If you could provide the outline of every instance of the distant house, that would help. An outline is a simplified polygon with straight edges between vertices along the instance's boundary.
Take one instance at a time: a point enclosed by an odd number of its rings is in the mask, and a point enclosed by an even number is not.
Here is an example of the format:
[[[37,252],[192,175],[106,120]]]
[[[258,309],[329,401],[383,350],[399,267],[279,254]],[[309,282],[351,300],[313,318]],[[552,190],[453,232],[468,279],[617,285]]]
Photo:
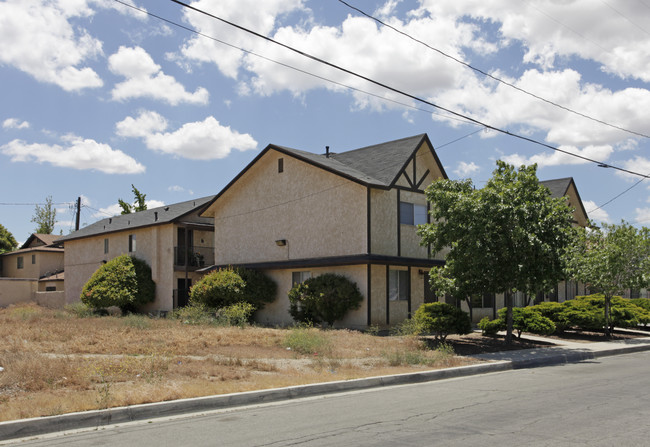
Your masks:
[[[189,288],[201,275],[195,271],[214,262],[213,235],[213,218],[198,216],[198,211],[215,197],[210,196],[129,214],[105,218],[59,239],[65,248],[65,268],[66,302],[79,301],[83,286],[97,269],[104,263],[122,254],[129,254],[146,261],[152,270],[152,278],[156,284],[156,299],[145,310],[167,311],[186,304]]]
[[[396,324],[409,317],[421,303],[435,299],[428,288],[428,271],[432,266],[444,264],[443,257],[420,244],[415,225],[429,221],[428,206],[423,189],[435,180],[447,177],[427,134],[411,137],[345,152],[317,154],[270,144],[209,203],[201,215],[214,219],[215,267],[233,265],[261,269],[278,283],[277,299],[256,315],[261,323],[278,324],[291,323],[287,293],[293,284],[326,272],[342,274],[356,283],[365,299],[360,309],[349,314],[339,325],[349,327]]]
[[[21,302],[37,301],[45,305],[58,305],[61,300],[64,288],[63,274],[64,264],[64,251],[61,244],[54,241],[61,236],[33,233],[17,251],[0,254],[0,306]],[[40,292],[60,292],[59,296],[55,294],[43,295],[36,295]]]

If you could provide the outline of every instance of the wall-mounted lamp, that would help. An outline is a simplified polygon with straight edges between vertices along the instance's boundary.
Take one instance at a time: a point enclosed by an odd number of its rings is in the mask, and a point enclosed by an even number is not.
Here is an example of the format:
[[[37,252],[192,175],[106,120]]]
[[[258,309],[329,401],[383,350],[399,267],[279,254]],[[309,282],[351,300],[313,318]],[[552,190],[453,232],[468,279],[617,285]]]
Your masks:
[[[419,268],[418,272],[420,275],[424,275],[430,272],[428,270],[420,269]]]
[[[278,239],[280,240],[276,240],[275,242],[277,246],[286,246],[287,244],[287,240],[285,239]]]

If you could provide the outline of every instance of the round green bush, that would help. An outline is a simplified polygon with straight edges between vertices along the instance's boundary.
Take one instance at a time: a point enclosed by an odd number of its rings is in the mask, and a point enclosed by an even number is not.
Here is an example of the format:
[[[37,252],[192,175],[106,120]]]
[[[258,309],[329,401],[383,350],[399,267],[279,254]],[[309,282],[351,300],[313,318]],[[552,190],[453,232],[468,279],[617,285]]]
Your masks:
[[[248,269],[244,268],[238,268],[233,270],[241,277],[245,284],[243,291],[243,297],[244,301],[253,305],[255,310],[262,309],[266,303],[270,303],[274,301],[276,297],[277,288],[277,284],[271,279],[259,270]]]
[[[468,313],[449,304],[440,302],[422,304],[415,313],[414,320],[424,332],[434,334],[436,339],[443,340],[450,334],[466,334],[471,332],[471,322]]]
[[[342,319],[349,311],[359,308],[363,298],[356,284],[342,275],[327,273],[322,275],[308,279],[303,283],[295,285],[289,292],[290,307],[289,311],[294,320],[298,322],[317,324],[324,322],[331,326],[338,320]]]
[[[121,255],[109,261],[98,269],[84,286],[80,298],[83,303],[94,308],[105,308],[113,306],[119,307],[123,312],[134,311],[144,304],[154,301],[155,297],[155,284],[151,277],[151,269],[143,260],[127,255]]]
[[[190,303],[200,304],[212,308],[221,308],[244,301],[244,290],[246,285],[243,279],[232,268],[213,271],[206,275],[197,282],[190,290]]]

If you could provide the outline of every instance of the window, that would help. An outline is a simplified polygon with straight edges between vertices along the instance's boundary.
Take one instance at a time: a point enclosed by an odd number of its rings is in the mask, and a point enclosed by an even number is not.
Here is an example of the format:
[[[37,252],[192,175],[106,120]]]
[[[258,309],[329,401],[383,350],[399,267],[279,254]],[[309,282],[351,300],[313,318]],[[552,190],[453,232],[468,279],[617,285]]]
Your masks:
[[[308,279],[311,278],[311,272],[309,271],[299,271],[297,272],[292,272],[292,283],[293,285],[302,283]]]
[[[47,292],[51,292],[56,291],[56,286],[46,286],[45,291]]]
[[[477,294],[471,296],[471,304],[473,309],[482,308],[492,308],[494,301],[494,294],[486,293],[484,294]]]
[[[136,250],[136,235],[129,235],[129,252],[135,252]]]
[[[108,254],[109,252],[109,240],[110,239],[106,238],[104,240],[104,254]]]
[[[416,225],[423,224],[427,223],[427,210],[426,206],[414,204],[406,202],[400,202],[400,223],[408,225]]]
[[[282,173],[283,171],[283,158],[279,158],[278,161],[278,173]]]
[[[631,299],[640,298],[640,289],[631,289],[630,292],[630,297]]]
[[[22,256],[19,256],[17,259],[17,269],[23,269],[24,265],[24,261]]]
[[[409,278],[409,274],[408,270],[398,270],[390,269],[388,281],[389,281],[389,301],[395,301],[408,300]]]
[[[31,261],[32,265],[36,264],[36,256],[37,255],[33,254],[31,256]]]

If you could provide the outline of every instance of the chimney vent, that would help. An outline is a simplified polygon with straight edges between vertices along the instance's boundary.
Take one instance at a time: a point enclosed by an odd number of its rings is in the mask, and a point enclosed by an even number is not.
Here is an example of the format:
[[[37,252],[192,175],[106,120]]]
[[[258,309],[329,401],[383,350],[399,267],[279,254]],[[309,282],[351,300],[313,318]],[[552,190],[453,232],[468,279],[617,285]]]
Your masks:
[[[330,150],[329,152],[330,147],[328,146],[326,146],[326,158],[329,158],[330,156]]]

